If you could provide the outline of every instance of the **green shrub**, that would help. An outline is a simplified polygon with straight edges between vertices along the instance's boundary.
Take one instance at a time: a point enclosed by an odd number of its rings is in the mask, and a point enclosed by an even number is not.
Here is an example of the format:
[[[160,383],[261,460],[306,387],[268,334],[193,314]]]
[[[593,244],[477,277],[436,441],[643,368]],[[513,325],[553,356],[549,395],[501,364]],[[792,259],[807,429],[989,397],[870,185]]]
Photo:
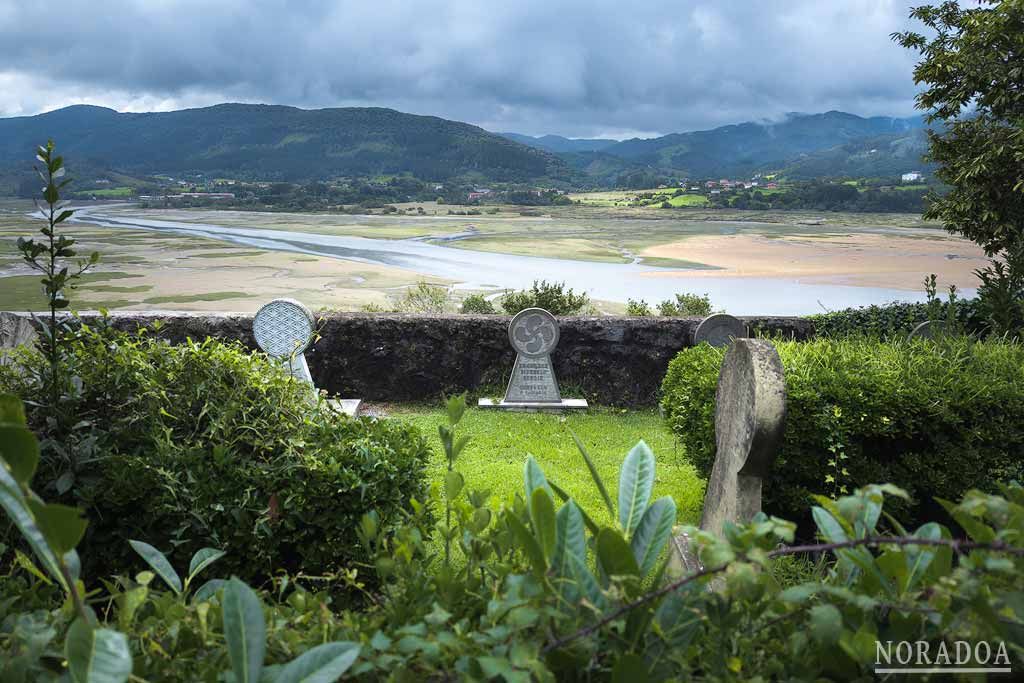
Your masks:
[[[639,317],[647,317],[653,315],[649,305],[643,300],[628,299],[625,314],[628,316]]]
[[[565,283],[549,283],[545,281],[535,281],[529,290],[507,293],[501,299],[502,308],[508,315],[514,315],[520,311],[529,308],[542,308],[554,315],[563,316],[579,314],[590,305],[590,299],[585,292],[577,293],[565,287]]]
[[[40,410],[29,408],[30,425],[43,436],[44,452],[38,480],[47,497],[83,507],[92,521],[84,545],[88,572],[96,576],[126,570],[137,563],[125,541],[139,538],[180,560],[205,545],[228,551],[230,572],[257,580],[283,569],[315,573],[335,570],[354,560],[355,524],[367,509],[378,509],[389,524],[414,496],[422,498],[427,447],[416,429],[398,422],[348,418],[314,398],[307,385],[294,381],[279,365],[236,344],[212,340],[173,345],[143,333],[132,335],[102,328],[88,329],[69,347],[67,363],[80,388],[64,408],[79,420],[71,434],[55,434]],[[38,390],[28,375],[6,373],[0,377],[4,389],[33,402]],[[46,361],[30,352],[22,358],[29,368]]]
[[[923,303],[894,302],[889,304],[852,308],[807,316],[814,324],[816,334],[831,337],[860,336],[871,336],[883,339],[905,338],[917,325],[930,319],[929,304]],[[980,333],[986,327],[977,298],[957,302],[956,316],[963,328],[972,333]]]
[[[473,294],[468,296],[463,300],[461,309],[463,314],[493,314],[497,313],[493,303],[482,294]]]
[[[405,290],[397,301],[397,311],[411,313],[442,314],[450,311],[452,306],[447,288],[439,285],[434,285],[424,282],[419,282],[416,286]]]
[[[78,572],[77,546],[86,526],[73,509],[47,504],[30,488],[39,448],[25,426],[20,402],[0,394],[0,428],[9,439],[0,442],[0,506],[32,545],[33,557],[20,554],[0,584],[0,680],[103,682],[336,681],[343,675],[361,680],[643,681],[648,680],[869,680],[881,661],[877,645],[919,642],[931,653],[960,641],[991,646],[978,660],[958,664],[1021,668],[1024,573],[1024,491],[1019,484],[1001,485],[998,496],[969,491],[961,503],[939,501],[969,536],[960,540],[939,524],[929,523],[912,532],[890,522],[882,509],[907,494],[892,485],[869,485],[836,501],[820,497],[812,515],[823,543],[792,547],[794,524],[759,512],[752,521],[729,526],[723,538],[686,525],[690,548],[703,570],[679,575],[668,561],[676,509],[671,497],[650,501],[656,466],[655,456],[641,441],[623,460],[615,498],[580,447],[609,517],[581,508],[528,456],[524,469],[522,493],[496,512],[487,504],[488,492],[468,491],[456,465],[465,437],[456,434],[466,406],[463,397],[447,402],[448,424],[440,429],[449,465],[442,485],[431,487],[431,504],[446,511],[444,522],[430,520],[425,505],[415,505],[397,535],[383,535],[375,510],[362,516],[357,533],[382,581],[366,610],[340,609],[329,592],[308,590],[320,581],[308,576],[279,576],[268,589],[254,590],[237,578],[209,578],[227,558],[216,548],[202,549],[185,567],[144,543],[130,542],[151,570],[102,582]],[[444,560],[437,557],[431,537],[445,540]]]
[[[706,317],[712,313],[712,305],[708,294],[700,295],[689,293],[677,293],[674,300],[664,300],[658,305],[659,315],[667,317],[682,317],[695,316]]]
[[[1024,460],[1024,347],[1015,344],[951,339],[942,343],[894,341],[890,344],[862,337],[839,340],[821,339],[805,343],[781,342],[776,344],[785,369],[788,396],[784,444],[763,492],[766,510],[792,518],[806,509],[809,493],[835,495],[872,481],[890,481],[908,490],[915,502],[898,510],[905,520],[912,520],[927,512],[921,507],[935,496],[954,499],[971,487],[990,488],[994,481],[1020,477]],[[662,407],[672,429],[685,446],[686,454],[706,477],[715,458],[714,401],[718,375],[724,351],[703,345],[680,352],[670,365],[662,386]]]

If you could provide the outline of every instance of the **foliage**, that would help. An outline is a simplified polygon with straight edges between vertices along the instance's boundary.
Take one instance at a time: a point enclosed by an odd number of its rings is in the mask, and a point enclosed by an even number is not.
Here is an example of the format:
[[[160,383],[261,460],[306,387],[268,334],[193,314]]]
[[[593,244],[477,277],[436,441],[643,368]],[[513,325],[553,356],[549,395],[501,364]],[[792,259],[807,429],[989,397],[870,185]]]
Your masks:
[[[652,315],[651,307],[643,300],[628,299],[625,313],[627,316],[638,317],[648,317]]]
[[[694,293],[685,292],[675,294],[675,301],[665,300],[658,304],[659,315],[667,317],[680,317],[695,316],[706,317],[712,313],[712,305],[708,294],[698,295]]]
[[[794,518],[804,510],[810,494],[838,492],[873,481],[890,481],[908,490],[912,502],[898,505],[895,511],[906,522],[922,518],[933,495],[954,499],[970,488],[991,489],[993,482],[1022,476],[1024,457],[1024,406],[1024,346],[996,341],[976,342],[961,338],[945,338],[940,342],[894,340],[889,342],[854,337],[843,339],[820,339],[803,343],[780,341],[775,343],[785,368],[787,403],[784,443],[764,489],[765,509]],[[724,351],[703,345],[681,351],[671,363],[662,386],[662,406],[669,424],[700,472],[708,476],[715,456],[714,418],[716,386]]]
[[[486,505],[487,492],[466,492],[445,481],[453,521],[438,523],[438,533],[448,529],[464,563],[431,563],[426,505],[416,504],[397,537],[383,537],[377,514],[365,514],[358,531],[386,582],[367,612],[339,611],[328,594],[309,591],[304,581],[280,577],[269,590],[254,590],[235,578],[189,595],[177,591],[178,576],[165,558],[147,551],[147,560],[170,590],[164,591],[151,571],[104,582],[104,591],[91,591],[93,604],[105,606],[88,630],[73,622],[36,566],[25,557],[14,576],[0,583],[0,602],[10,609],[0,629],[0,672],[5,680],[56,680],[67,667],[74,681],[99,681],[99,677],[76,678],[83,648],[56,649],[52,643],[104,632],[112,634],[130,666],[105,680],[122,681],[130,674],[152,681],[335,680],[344,673],[366,680],[415,680],[456,677],[475,680],[732,680],[753,678],[869,680],[878,661],[876,642],[921,640],[933,650],[959,640],[991,643],[999,665],[1021,667],[1023,609],[1017,597],[1024,586],[1024,488],[1004,485],[999,496],[970,491],[960,504],[940,501],[971,538],[955,540],[946,528],[930,522],[911,533],[891,520],[882,507],[906,494],[892,485],[868,486],[836,501],[821,498],[811,512],[823,543],[792,547],[793,524],[760,514],[747,524],[727,525],[722,539],[686,527],[702,570],[687,576],[664,570],[674,515],[670,498],[649,502],[656,460],[641,442],[625,457],[616,493],[588,468],[615,525],[599,528],[589,513],[562,495],[531,458],[526,460],[522,495],[495,513]],[[815,551],[830,559],[822,573],[792,572],[793,557]],[[464,402],[449,403],[452,444]],[[199,555],[189,568],[192,576],[211,555]],[[12,450],[7,449],[0,474],[11,471]],[[785,584],[778,582],[779,568],[792,574]]]
[[[917,97],[918,108],[928,112],[928,120],[945,124],[929,133],[929,158],[940,165],[935,174],[952,189],[943,196],[934,197],[924,217],[941,221],[948,230],[977,242],[989,256],[1001,256],[977,274],[983,280],[979,293],[988,320],[996,334],[1018,334],[1022,328],[1024,305],[1024,267],[1022,226],[1024,221],[1024,94],[1020,88],[1020,63],[1024,56],[1024,4],[1017,1],[982,0],[977,7],[963,7],[951,1],[935,6],[926,5],[915,8],[910,15],[931,31],[930,37],[911,31],[892,35],[901,45],[922,54],[914,71],[915,83],[924,85]]]
[[[397,301],[397,308],[398,312],[417,313],[423,313],[435,315],[449,312],[451,305],[448,289],[444,286],[434,285],[424,282],[419,282],[416,286],[406,289]]]
[[[808,316],[813,323],[816,335],[834,338],[867,336],[882,339],[904,339],[919,324],[933,318],[935,310],[926,303],[893,302],[888,304],[851,308]],[[959,327],[972,334],[981,334],[987,327],[978,299],[958,300],[955,312]],[[943,306],[938,318],[943,318],[948,311]]]
[[[914,8],[911,15],[934,33],[929,37],[912,31],[893,35],[900,44],[921,54],[922,58],[914,70],[915,82],[924,86],[917,96],[918,108],[928,112],[929,121],[944,121],[945,126],[930,133],[930,158],[940,164],[936,174],[952,188],[948,194],[934,200],[925,217],[942,221],[950,231],[959,233],[980,244],[990,255],[1021,245],[1020,223],[1024,220],[1024,179],[1021,175],[1021,163],[1024,158],[1024,128],[1020,119],[1024,112],[1024,94],[1020,89],[1019,64],[1024,55],[1024,7],[1020,2],[984,0],[975,7],[961,7],[956,1]]]
[[[6,680],[57,680],[63,664],[72,683],[123,683],[150,658],[143,654],[139,663],[124,630],[139,628],[136,619],[151,618],[154,608],[163,612],[157,624],[176,636],[179,624],[159,622],[184,621],[189,583],[225,553],[207,547],[193,555],[184,584],[166,557],[147,544],[132,540],[131,544],[174,594],[149,598],[153,572],[141,572],[134,583],[122,577],[106,584],[109,592],[108,606],[116,605],[117,625],[101,623],[96,611],[86,602],[77,547],[88,525],[78,509],[42,501],[28,486],[39,463],[39,446],[26,424],[22,404],[12,395],[0,395],[0,426],[6,437],[0,455],[0,504],[50,576],[41,572],[28,556],[19,555],[19,564],[45,585],[63,591],[71,605],[51,612],[16,613],[6,618],[0,631],[0,677]],[[228,581],[210,580],[191,597],[203,631],[207,630],[211,598],[220,604],[226,653],[235,682],[254,682],[262,680],[266,647],[266,628],[261,601],[254,591],[235,577]],[[359,645],[347,641],[315,646],[285,665],[265,669],[270,681],[281,683],[303,680],[335,680],[349,668],[359,654]],[[49,646],[56,638],[56,625],[65,630],[63,651],[56,657]],[[23,596],[15,594],[14,604]]]
[[[84,542],[87,572],[96,576],[127,570],[136,564],[126,541],[138,538],[177,557],[190,555],[206,545],[227,551],[226,568],[244,578],[262,579],[281,569],[319,573],[339,570],[355,558],[353,526],[367,509],[376,508],[389,525],[412,496],[422,495],[427,447],[417,430],[397,422],[346,418],[265,356],[249,354],[240,344],[210,340],[173,345],[156,337],[160,330],[144,330],[131,334],[103,326],[83,329],[69,349],[68,365],[81,384],[70,408],[79,421],[70,428],[81,448],[65,457],[59,451],[45,452],[38,477],[47,495],[84,508],[92,522]],[[29,375],[10,373],[0,376],[0,388],[35,402],[39,389]],[[66,440],[40,409],[29,403],[29,422],[45,442]],[[25,352],[20,366],[31,368],[46,362],[39,353]]]
[[[517,292],[506,293],[501,299],[501,305],[506,314],[513,315],[526,308],[543,308],[553,315],[560,316],[577,315],[584,311],[590,304],[589,296],[584,292],[577,294],[570,288],[566,288],[565,283],[561,283],[542,281],[535,281],[530,289]]]
[[[66,175],[63,157],[56,154],[54,142],[50,139],[46,145],[38,147],[36,157],[44,168],[35,170],[43,182],[42,197],[46,207],[37,204],[38,213],[47,221],[40,231],[45,240],[18,238],[17,246],[25,263],[33,270],[43,274],[41,282],[48,303],[49,315],[44,324],[40,326],[43,353],[47,356],[48,366],[37,375],[45,390],[40,399],[47,402],[50,419],[57,421],[67,417],[67,412],[62,410],[61,399],[71,390],[70,375],[63,366],[66,345],[73,340],[74,330],[65,316],[58,319],[58,312],[68,308],[71,303],[68,295],[82,275],[99,261],[99,252],[93,252],[87,260],[80,260],[73,269],[68,260],[76,255],[75,240],[59,232],[57,227],[75,214],[61,199],[61,192],[71,181]]]
[[[979,314],[985,322],[987,329],[997,336],[1013,336],[1020,337],[1024,327],[1024,244],[1007,250],[1005,254],[1005,261],[993,260],[990,266],[974,271],[981,281],[978,291],[978,302]]]
[[[497,312],[492,302],[486,298],[483,294],[472,294],[463,299],[461,307],[461,312],[467,314],[494,314]]]

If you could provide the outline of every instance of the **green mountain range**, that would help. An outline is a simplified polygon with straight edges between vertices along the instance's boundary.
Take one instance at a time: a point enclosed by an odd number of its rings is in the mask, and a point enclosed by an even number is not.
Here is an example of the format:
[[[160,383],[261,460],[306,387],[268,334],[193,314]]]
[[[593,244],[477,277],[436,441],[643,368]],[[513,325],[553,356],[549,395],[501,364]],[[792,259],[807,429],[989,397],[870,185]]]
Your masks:
[[[370,176],[409,173],[426,180],[444,180],[457,176],[499,181],[526,181],[568,175],[566,163],[546,151],[519,144],[475,126],[434,117],[413,115],[382,108],[344,108],[305,110],[287,106],[224,104],[211,107],[159,113],[121,113],[101,107],[78,105],[34,116],[0,119],[0,168],[28,166],[34,155],[34,146],[53,137],[63,154],[87,163],[135,174],[182,174],[192,172],[242,178],[280,180],[307,180],[343,176]]]
[[[34,116],[0,119],[0,179],[24,178],[30,171],[35,145],[52,137],[80,169],[106,169],[136,176],[201,174],[245,179],[301,181],[340,177],[369,177],[407,173],[424,180],[462,179],[471,182],[522,182],[568,186],[609,186],[643,182],[658,176],[701,178],[746,176],[758,172],[780,172],[791,178],[883,176],[928,168],[920,159],[927,146],[926,127],[920,118],[862,117],[835,111],[819,114],[792,114],[777,122],[736,124],[708,130],[621,141],[491,133],[469,124],[379,108],[340,108],[311,110],[269,105],[225,104],[210,107],[158,113],[121,113],[101,107],[78,105]]]
[[[613,182],[616,177],[642,171],[687,176],[693,178],[746,176],[756,172],[780,172],[791,178],[806,178],[838,176],[885,176],[925,167],[921,158],[927,147],[926,126],[921,118],[861,117],[843,112],[832,111],[821,114],[792,114],[777,122],[750,122],[701,131],[671,134],[649,139],[634,138],[608,145],[606,141],[580,140],[581,145],[573,147],[574,140],[549,136],[538,138],[515,135],[515,140],[557,153],[575,169],[591,177]]]

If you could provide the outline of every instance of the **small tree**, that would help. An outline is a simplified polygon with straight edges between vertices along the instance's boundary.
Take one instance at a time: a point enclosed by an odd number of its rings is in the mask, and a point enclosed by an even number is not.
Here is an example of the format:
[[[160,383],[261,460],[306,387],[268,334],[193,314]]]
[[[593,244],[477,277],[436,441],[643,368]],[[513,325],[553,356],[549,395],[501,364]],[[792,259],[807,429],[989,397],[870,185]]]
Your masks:
[[[54,142],[50,139],[46,145],[37,148],[37,158],[44,166],[35,170],[46,185],[42,190],[43,205],[36,201],[36,206],[46,225],[39,230],[45,239],[19,238],[16,244],[24,260],[30,267],[44,275],[41,281],[47,299],[49,315],[42,327],[42,348],[49,361],[48,375],[43,380],[51,411],[55,411],[69,379],[62,369],[65,348],[75,334],[70,320],[58,317],[58,312],[68,308],[70,303],[67,293],[88,270],[99,261],[99,252],[93,252],[87,260],[80,260],[73,266],[69,266],[68,260],[75,255],[74,239],[58,232],[58,226],[73,216],[74,212],[60,198],[61,191],[71,180],[67,178],[63,158],[56,154]]]
[[[463,300],[461,310],[465,314],[494,314],[497,312],[491,301],[486,298],[483,294],[473,294],[468,296]]]
[[[675,301],[669,300],[662,301],[658,306],[659,314],[666,317],[680,317],[695,316],[706,317],[712,313],[712,305],[708,294],[700,295],[689,293],[676,293]]]
[[[652,312],[650,306],[645,302],[647,301],[639,300],[629,299],[626,308],[626,315],[634,317],[644,317],[651,316]]]
[[[571,289],[566,287],[564,282],[560,283],[543,281],[535,281],[529,290],[507,293],[501,299],[502,308],[508,314],[513,315],[524,309],[536,307],[545,309],[554,315],[575,315],[581,313],[590,303],[589,296],[584,292],[576,293]]]

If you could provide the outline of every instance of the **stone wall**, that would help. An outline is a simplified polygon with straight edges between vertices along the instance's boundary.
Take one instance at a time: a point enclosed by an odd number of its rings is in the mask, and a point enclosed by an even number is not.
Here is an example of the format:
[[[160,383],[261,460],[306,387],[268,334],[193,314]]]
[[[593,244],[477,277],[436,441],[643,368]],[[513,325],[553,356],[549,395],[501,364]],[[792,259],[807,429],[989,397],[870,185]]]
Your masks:
[[[443,393],[490,391],[500,395],[515,360],[506,332],[510,317],[457,315],[445,316],[337,313],[323,316],[322,338],[306,355],[315,383],[330,393],[372,401],[435,401]],[[690,346],[699,318],[560,317],[561,338],[552,358],[564,395],[582,396],[599,405],[655,405],[658,391],[669,361],[680,350]],[[252,315],[166,312],[150,313],[112,313],[113,325],[128,330],[163,320],[162,337],[177,342],[187,338],[199,339],[209,336],[239,341],[255,349],[251,331]],[[803,340],[813,334],[813,324],[801,318],[744,318],[754,328]]]

